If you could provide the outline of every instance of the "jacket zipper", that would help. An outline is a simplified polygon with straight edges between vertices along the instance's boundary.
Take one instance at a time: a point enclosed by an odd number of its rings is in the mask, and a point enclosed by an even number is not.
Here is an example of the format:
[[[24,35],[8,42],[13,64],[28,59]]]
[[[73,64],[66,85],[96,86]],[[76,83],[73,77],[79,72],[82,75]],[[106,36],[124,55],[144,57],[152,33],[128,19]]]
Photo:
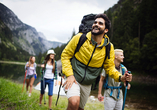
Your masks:
[[[94,53],[97,46],[97,42],[96,44],[92,54],[88,63],[85,68],[85,73],[83,78],[81,82],[80,82],[81,84],[84,80],[86,75],[86,70],[92,58]]]

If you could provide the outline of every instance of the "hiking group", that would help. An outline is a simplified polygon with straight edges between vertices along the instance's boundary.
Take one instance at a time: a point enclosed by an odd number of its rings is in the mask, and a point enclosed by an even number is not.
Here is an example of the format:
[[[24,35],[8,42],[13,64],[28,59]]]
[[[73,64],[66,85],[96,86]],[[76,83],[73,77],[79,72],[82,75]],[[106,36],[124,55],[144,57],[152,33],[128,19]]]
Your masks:
[[[124,86],[126,81],[130,82],[132,79],[132,74],[129,74],[124,66],[120,64],[124,61],[123,60],[124,56],[122,50],[118,49],[119,50],[114,50],[113,44],[109,41],[109,37],[107,36],[107,32],[109,31],[111,24],[110,20],[108,18],[105,14],[99,14],[95,15],[91,14],[90,15],[84,16],[82,20],[82,23],[79,28],[79,33],[74,36],[73,37],[62,52],[61,56],[62,68],[62,75],[66,76],[66,79],[63,85],[66,94],[68,99],[68,103],[67,110],[84,110],[84,108],[91,91],[91,86],[96,79],[101,75],[99,83],[98,99],[101,101],[103,97],[102,98],[101,92],[104,79],[108,80],[107,86],[104,82],[105,91],[104,95],[105,109],[108,110],[119,110],[122,108],[123,99],[122,97],[121,82],[124,82]],[[48,92],[49,98],[49,108],[51,109],[52,98],[53,92],[53,84],[55,76],[57,76],[57,71],[56,67],[57,67],[54,57],[55,54],[53,50],[49,50],[45,59],[43,63],[41,72],[42,74],[41,83],[40,106],[44,92],[45,86],[47,83],[49,86]],[[118,103],[117,107],[115,107],[116,103]],[[103,68],[105,72],[102,72]],[[122,107],[119,109],[118,106]],[[127,87],[130,88],[130,85]]]
[[[88,32],[86,30],[85,25],[81,24],[80,26],[79,33],[72,38],[63,51],[61,55],[62,69],[62,73],[67,77],[66,81],[63,85],[66,91],[66,92],[68,99],[68,105],[67,110],[83,110],[90,94],[92,84],[101,73],[103,68],[105,71],[106,75],[107,75],[112,78],[117,82],[122,82],[129,81],[129,83],[132,79],[132,74],[127,73],[126,71],[124,75],[122,75],[115,67],[114,61],[115,57],[114,49],[113,45],[109,40],[108,36],[106,35],[111,25],[110,21],[106,15],[104,14],[97,14],[94,18],[94,22],[92,26],[91,25],[92,29]],[[82,24],[85,20],[86,16],[82,19]],[[84,42],[82,43],[79,42]]]
[[[44,94],[44,104],[46,104],[45,99],[45,89],[47,84],[48,86],[48,92],[49,100],[48,98],[49,106],[50,110],[51,110],[52,100],[53,91],[54,79],[56,79],[55,85],[57,85],[57,64],[55,60],[55,54],[54,50],[48,50],[47,54],[41,66],[41,70],[40,71],[42,76],[41,77],[41,84],[40,91],[41,89],[40,96],[39,105],[41,106],[42,101],[43,97]],[[27,82],[26,89],[28,92],[28,85],[30,85],[30,86],[29,98],[31,95],[32,88],[34,81],[34,74],[37,75],[36,72],[36,68],[35,57],[30,57],[29,64],[27,61],[25,68],[27,70],[26,81]],[[30,82],[30,84],[28,83]],[[30,78],[30,81],[29,80]]]

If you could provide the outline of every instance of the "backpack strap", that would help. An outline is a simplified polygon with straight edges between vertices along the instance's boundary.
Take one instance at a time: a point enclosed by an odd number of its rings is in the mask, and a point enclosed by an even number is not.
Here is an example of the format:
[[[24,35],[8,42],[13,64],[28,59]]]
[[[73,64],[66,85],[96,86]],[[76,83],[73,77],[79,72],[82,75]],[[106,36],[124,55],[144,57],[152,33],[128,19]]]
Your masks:
[[[110,95],[111,97],[113,93],[113,89],[118,89],[118,92],[117,99],[119,99],[120,90],[122,87],[121,83],[120,86],[117,87],[113,86],[108,86],[108,77],[109,77],[107,73],[106,77],[106,81],[104,85],[105,90],[106,89],[109,89],[110,87],[111,91]]]
[[[113,89],[118,89],[118,93],[117,97],[119,100],[120,89],[122,88],[122,84],[119,85],[121,86],[116,87],[112,86],[108,86],[108,77],[109,77],[107,73],[106,77],[106,81],[104,85],[105,90],[106,89],[110,88],[111,90],[110,96],[112,96],[113,92]],[[120,64],[122,69],[122,75],[124,75],[125,71],[125,66],[122,64]]]
[[[86,40],[87,39],[86,34],[82,34],[80,38],[76,48],[74,54],[75,56],[75,53],[79,51],[80,48]]]
[[[104,85],[105,90],[106,89],[108,89],[108,75],[107,73]]]
[[[125,66],[122,64],[120,64],[122,69],[122,75],[124,75],[124,74],[126,70],[125,71]]]
[[[81,46],[83,45],[87,38],[86,35],[86,33],[83,33],[80,38],[74,53],[75,56],[76,52],[78,52]],[[104,61],[105,61],[108,56],[108,59],[110,59],[110,54],[111,44],[110,43],[104,47],[106,47],[106,53]]]
[[[55,63],[55,68],[54,75],[54,79],[58,80],[57,79],[57,63],[54,59]]]
[[[117,99],[119,99],[120,89],[122,88],[122,84],[119,84],[121,85],[117,87],[113,86],[109,86],[108,83],[108,77],[109,77],[107,73],[106,78],[106,80],[104,84],[104,88],[107,89],[109,89],[110,87],[111,91],[110,95],[111,97],[113,93],[113,89],[118,89],[118,92]],[[125,73],[125,69],[124,65],[120,67],[124,67],[122,69],[122,74]]]
[[[108,59],[110,59],[110,54],[111,44],[110,43],[104,47],[106,47],[106,53],[104,61],[105,61],[108,56]]]
[[[110,53],[111,45],[109,41],[109,44],[105,46],[106,48],[106,52],[104,61],[102,65],[102,69],[103,67],[103,66],[105,62],[105,61],[107,58],[107,56],[109,60],[110,58]]]

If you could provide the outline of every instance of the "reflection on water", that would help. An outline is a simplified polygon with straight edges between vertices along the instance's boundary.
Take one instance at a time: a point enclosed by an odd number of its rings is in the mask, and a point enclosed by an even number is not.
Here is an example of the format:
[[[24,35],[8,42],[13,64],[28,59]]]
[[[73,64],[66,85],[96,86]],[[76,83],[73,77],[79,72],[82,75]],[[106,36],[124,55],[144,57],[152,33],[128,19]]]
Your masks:
[[[25,74],[25,68],[24,70],[25,65],[21,65],[7,64],[0,64],[0,77],[2,77],[16,81],[20,83],[23,83]],[[40,67],[37,67],[36,70],[37,74],[37,78],[35,80],[34,85],[35,85],[39,82],[41,78],[40,71]]]

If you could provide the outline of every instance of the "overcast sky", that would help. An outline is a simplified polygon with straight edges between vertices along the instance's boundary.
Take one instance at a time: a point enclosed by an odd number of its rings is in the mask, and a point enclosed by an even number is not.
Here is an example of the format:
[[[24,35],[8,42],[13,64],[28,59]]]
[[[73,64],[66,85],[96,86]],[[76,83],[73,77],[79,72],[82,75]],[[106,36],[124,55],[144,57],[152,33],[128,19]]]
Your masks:
[[[119,1],[117,0],[0,0],[1,4],[2,3],[14,12],[22,22],[31,26],[35,28],[38,32],[42,32],[48,40],[55,41],[66,43],[71,37],[74,29],[76,34],[78,31],[79,26],[84,15],[94,13],[92,14],[97,14],[102,13],[106,10],[111,7]]]

